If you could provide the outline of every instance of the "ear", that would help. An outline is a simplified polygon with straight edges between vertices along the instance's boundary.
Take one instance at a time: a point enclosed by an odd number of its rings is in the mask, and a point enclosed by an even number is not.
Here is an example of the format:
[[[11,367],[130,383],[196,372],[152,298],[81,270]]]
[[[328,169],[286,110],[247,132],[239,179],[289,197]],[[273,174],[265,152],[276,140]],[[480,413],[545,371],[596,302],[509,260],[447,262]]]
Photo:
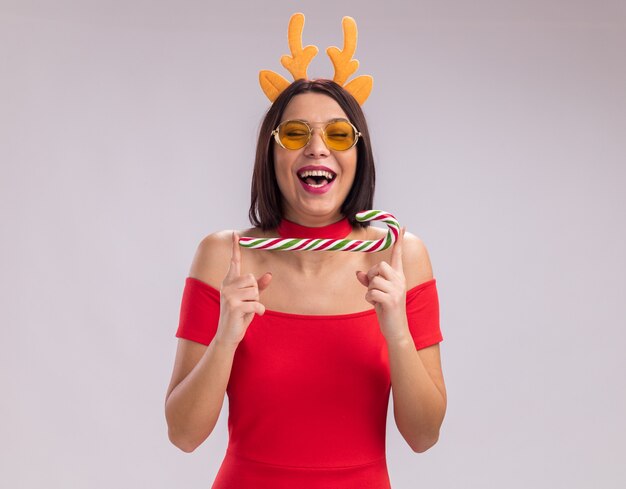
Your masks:
[[[373,84],[373,78],[369,75],[360,75],[352,80],[344,86],[344,89],[351,93],[361,106],[369,96],[372,90]]]
[[[290,84],[284,77],[270,70],[262,70],[259,74],[259,80],[262,90],[272,103]]]

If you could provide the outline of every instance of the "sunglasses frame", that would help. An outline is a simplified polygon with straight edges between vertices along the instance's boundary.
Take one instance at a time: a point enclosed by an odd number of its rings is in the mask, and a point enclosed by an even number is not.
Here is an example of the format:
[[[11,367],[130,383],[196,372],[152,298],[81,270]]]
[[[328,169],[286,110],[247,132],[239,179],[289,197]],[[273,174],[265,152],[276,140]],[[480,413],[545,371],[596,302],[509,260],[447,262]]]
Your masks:
[[[334,151],[346,151],[355,146],[362,135],[352,123],[348,119],[342,118],[336,118],[330,120],[325,123],[321,130],[322,132],[322,139],[329,150]],[[271,132],[271,135],[280,146],[285,149],[296,151],[305,147],[309,144],[312,136],[313,130],[311,126],[307,121],[300,119],[290,119],[282,122]],[[341,150],[329,148],[326,137],[326,128],[331,124],[338,121],[346,122],[353,128],[355,136],[352,145],[345,149]],[[309,133],[305,143],[299,148],[288,148],[280,141],[279,132],[282,125],[291,122],[301,122],[309,129]]]

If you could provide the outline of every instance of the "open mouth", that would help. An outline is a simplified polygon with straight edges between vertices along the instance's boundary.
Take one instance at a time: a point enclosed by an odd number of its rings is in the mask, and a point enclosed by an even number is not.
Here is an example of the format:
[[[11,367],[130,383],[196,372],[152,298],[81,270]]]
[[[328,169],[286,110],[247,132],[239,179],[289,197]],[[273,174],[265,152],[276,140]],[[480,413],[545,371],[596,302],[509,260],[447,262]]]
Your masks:
[[[305,183],[310,186],[314,188],[320,188],[328,184],[333,181],[336,176],[334,172],[323,170],[306,170],[298,173],[298,177]]]

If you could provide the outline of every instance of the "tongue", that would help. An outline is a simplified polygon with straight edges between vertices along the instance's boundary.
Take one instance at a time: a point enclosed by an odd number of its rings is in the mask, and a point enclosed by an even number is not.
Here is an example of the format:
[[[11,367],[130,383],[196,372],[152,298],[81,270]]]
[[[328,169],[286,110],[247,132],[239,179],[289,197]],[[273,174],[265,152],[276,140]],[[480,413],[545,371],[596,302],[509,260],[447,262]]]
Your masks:
[[[319,181],[313,178],[313,177],[310,177],[306,178],[305,182],[310,185],[319,185],[320,183],[325,184],[329,183],[328,182],[325,178],[319,180]]]

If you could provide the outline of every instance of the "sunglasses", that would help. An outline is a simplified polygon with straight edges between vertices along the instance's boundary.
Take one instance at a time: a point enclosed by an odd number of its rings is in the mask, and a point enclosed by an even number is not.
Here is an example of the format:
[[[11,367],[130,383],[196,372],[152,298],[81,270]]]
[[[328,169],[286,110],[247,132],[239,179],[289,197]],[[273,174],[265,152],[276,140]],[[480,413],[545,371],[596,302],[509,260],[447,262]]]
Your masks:
[[[325,123],[322,129],[322,137],[325,144],[330,150],[339,151],[345,151],[351,148],[357,143],[358,139],[361,135],[352,123],[345,119],[340,118],[338,119],[333,119]],[[285,149],[296,150],[303,148],[308,144],[312,136],[312,127],[305,120],[286,120],[279,124],[277,128],[273,130],[271,134],[279,145]]]

